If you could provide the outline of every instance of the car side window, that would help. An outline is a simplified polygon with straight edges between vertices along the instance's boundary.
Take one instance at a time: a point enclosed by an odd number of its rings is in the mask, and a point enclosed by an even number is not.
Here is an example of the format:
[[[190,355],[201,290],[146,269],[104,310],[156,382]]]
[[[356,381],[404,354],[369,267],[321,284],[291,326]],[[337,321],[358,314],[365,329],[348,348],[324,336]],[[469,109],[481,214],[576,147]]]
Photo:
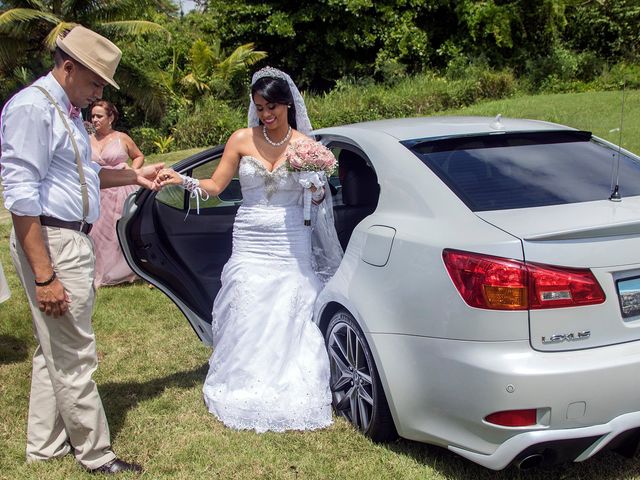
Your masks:
[[[242,201],[242,196],[240,188],[239,179],[235,176],[225,190],[217,197],[211,196],[206,200],[200,199],[199,205],[200,210],[211,208],[225,207],[239,205]],[[190,197],[190,194],[180,187],[172,185],[164,188],[156,195],[156,200],[167,205],[180,209],[185,209],[185,197],[189,195],[188,199],[190,208],[195,209],[197,205],[196,199]],[[186,172],[190,176],[200,179],[210,178],[218,163],[217,159],[194,168],[191,172]]]
[[[379,190],[376,173],[368,163],[365,157],[351,149],[341,148],[336,155],[339,165],[337,173],[337,180],[340,186],[336,201],[333,202],[335,206],[376,206],[379,194]]]

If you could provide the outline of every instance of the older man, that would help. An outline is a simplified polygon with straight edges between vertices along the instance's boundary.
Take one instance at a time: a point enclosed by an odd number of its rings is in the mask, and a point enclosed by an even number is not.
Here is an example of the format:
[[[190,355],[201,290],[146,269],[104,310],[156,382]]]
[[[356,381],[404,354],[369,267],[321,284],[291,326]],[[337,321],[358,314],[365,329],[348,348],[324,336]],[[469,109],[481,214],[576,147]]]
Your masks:
[[[10,240],[11,255],[30,303],[37,347],[34,353],[27,436],[27,462],[61,457],[72,451],[78,461],[91,472],[114,473],[125,471],[141,471],[141,466],[119,460],[111,449],[110,435],[102,403],[92,376],[97,366],[96,344],[91,322],[95,296],[93,281],[95,261],[92,242],[87,235],[91,225],[99,216],[99,189],[128,184],[136,184],[151,188],[160,164],[137,170],[118,170],[102,169],[90,160],[90,142],[78,111],[100,97],[106,84],[119,88],[113,78],[122,52],[109,40],[82,26],[76,26],[64,37],[58,38],[52,71],[15,95],[6,105],[0,118],[1,159],[5,206],[12,214],[14,228]]]

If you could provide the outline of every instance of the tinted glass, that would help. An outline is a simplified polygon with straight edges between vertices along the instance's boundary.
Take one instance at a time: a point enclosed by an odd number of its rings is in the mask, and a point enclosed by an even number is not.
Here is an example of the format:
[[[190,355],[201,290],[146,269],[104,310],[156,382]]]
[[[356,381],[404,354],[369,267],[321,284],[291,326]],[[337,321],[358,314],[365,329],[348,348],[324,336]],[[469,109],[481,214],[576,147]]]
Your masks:
[[[215,208],[232,206],[241,204],[242,200],[242,196],[238,179],[234,178],[223,192],[218,196],[211,196],[206,200],[199,198],[199,207],[201,211],[210,208]],[[198,203],[194,197],[193,197],[180,186],[171,185],[164,188],[157,193],[156,200],[167,205],[180,209],[185,209],[185,199],[189,200],[189,208],[195,211]],[[194,178],[201,179],[210,178],[218,163],[218,158],[195,168],[186,174]]]
[[[434,171],[472,211],[481,211],[523,208],[609,199],[615,180],[618,151],[607,147],[593,141],[589,132],[547,132],[483,135],[422,142],[418,141],[404,142],[426,165]],[[622,197],[640,195],[640,163],[635,159],[622,154],[619,163],[619,184]]]

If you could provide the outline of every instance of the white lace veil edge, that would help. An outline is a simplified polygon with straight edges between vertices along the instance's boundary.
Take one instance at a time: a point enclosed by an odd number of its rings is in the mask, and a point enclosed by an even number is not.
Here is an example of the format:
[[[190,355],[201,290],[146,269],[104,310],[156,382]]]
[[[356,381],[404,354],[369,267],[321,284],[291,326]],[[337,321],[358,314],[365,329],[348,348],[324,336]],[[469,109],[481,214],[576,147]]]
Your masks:
[[[309,118],[304,100],[299,90],[289,75],[282,71],[271,67],[266,67],[254,73],[251,83],[252,87],[259,78],[278,78],[285,79],[291,91],[296,112],[296,122],[297,126],[296,130],[310,137],[312,129],[311,123]],[[248,127],[254,127],[259,125],[259,121],[256,108],[250,92],[249,94],[250,99],[248,113]]]
[[[315,272],[322,282],[325,283],[335,274],[341,262],[343,255],[343,251],[338,238],[335,227],[333,211],[333,203],[331,191],[327,181],[325,188],[325,200],[318,205],[313,207],[312,214],[312,227],[313,229],[311,238],[312,254],[312,266]]]

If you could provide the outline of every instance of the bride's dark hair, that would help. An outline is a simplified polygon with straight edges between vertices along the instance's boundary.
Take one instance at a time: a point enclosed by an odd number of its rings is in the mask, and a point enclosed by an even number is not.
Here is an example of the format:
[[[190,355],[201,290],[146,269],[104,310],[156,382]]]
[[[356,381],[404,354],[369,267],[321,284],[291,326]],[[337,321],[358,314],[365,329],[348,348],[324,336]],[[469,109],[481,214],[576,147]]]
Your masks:
[[[267,102],[286,105],[289,107],[287,110],[288,123],[292,128],[297,129],[296,114],[296,109],[291,91],[286,80],[278,78],[268,77],[264,77],[257,80],[251,87],[251,95],[252,99],[257,94],[263,97]],[[262,124],[261,120],[259,123]]]

